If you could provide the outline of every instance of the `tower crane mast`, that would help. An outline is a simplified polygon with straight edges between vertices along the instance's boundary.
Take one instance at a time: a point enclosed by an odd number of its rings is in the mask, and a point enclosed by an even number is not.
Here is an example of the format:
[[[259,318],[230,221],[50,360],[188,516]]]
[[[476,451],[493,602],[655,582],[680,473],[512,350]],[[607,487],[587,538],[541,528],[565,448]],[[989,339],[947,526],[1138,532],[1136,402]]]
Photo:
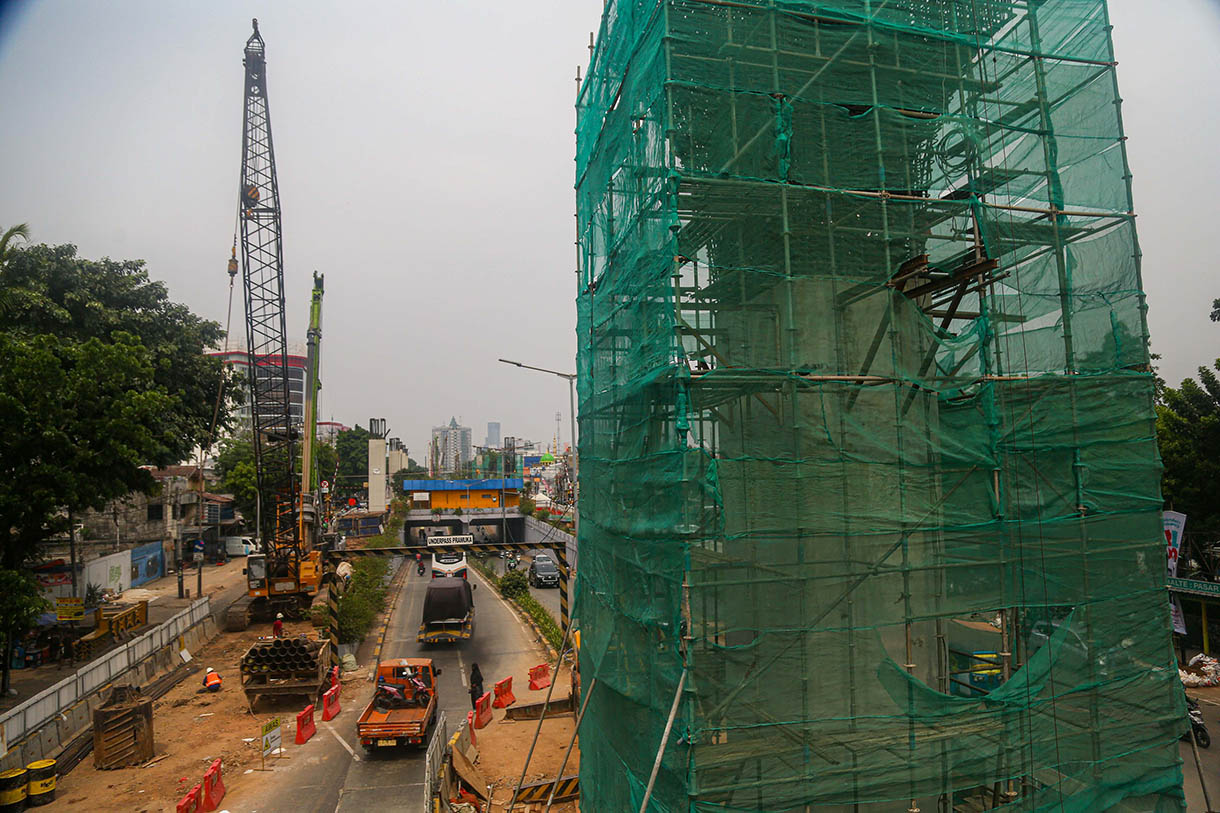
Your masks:
[[[231,606],[225,624],[231,630],[244,629],[252,615],[262,615],[274,609],[295,612],[306,605],[320,583],[322,570],[318,553],[311,550],[313,507],[311,499],[305,499],[295,472],[299,419],[292,411],[287,348],[280,202],[267,93],[265,47],[256,18],[244,52],[245,73],[241,171],[238,215],[240,252],[245,310],[253,455],[257,480],[259,553],[247,558],[248,595]]]

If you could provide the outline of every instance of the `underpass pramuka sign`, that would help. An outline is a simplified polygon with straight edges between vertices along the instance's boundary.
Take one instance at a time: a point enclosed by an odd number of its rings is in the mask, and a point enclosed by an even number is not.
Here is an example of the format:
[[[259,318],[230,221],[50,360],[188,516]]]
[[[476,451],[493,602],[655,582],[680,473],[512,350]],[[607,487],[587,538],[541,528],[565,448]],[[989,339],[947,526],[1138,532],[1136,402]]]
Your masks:
[[[451,536],[436,536],[427,538],[426,543],[428,547],[441,547],[474,544],[474,535],[453,535]]]

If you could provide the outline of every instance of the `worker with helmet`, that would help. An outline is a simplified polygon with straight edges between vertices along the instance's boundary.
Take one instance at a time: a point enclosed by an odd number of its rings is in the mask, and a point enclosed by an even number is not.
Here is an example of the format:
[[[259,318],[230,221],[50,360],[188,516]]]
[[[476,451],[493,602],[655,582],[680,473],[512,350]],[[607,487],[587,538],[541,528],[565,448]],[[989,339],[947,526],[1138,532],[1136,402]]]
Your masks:
[[[206,671],[203,680],[203,685],[206,690],[210,692],[219,692],[221,688],[222,682],[221,676],[212,668],[208,667]]]
[[[273,624],[273,635],[275,638],[279,638],[283,637],[283,613],[277,613],[276,618]]]

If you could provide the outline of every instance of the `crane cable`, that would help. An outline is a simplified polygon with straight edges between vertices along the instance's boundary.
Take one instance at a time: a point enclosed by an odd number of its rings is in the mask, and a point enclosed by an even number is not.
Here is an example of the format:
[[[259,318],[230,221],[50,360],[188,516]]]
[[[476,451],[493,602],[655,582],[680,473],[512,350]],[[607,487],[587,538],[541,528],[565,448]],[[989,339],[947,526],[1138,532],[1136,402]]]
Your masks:
[[[227,358],[229,350],[229,341],[234,284],[238,268],[236,255],[237,231],[236,224],[230,258],[228,262],[229,285],[228,300],[224,337],[224,354],[216,399],[206,445],[201,450],[198,469],[202,470],[203,460],[210,451],[213,443],[218,422],[219,411],[225,389],[225,373],[224,362]]]

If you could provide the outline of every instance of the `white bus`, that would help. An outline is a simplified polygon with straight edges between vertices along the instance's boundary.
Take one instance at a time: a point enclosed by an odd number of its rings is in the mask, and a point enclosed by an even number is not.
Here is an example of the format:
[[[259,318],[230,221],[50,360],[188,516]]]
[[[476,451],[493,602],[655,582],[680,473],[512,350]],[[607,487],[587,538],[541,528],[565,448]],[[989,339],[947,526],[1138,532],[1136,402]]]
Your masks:
[[[468,579],[466,555],[462,550],[451,547],[457,545],[470,544],[474,542],[474,537],[470,535],[438,535],[428,537],[426,541],[427,547],[432,548],[432,578],[447,577],[453,577]]]
[[[465,553],[455,550],[443,550],[432,553],[431,578],[445,577],[468,578],[467,563]]]

